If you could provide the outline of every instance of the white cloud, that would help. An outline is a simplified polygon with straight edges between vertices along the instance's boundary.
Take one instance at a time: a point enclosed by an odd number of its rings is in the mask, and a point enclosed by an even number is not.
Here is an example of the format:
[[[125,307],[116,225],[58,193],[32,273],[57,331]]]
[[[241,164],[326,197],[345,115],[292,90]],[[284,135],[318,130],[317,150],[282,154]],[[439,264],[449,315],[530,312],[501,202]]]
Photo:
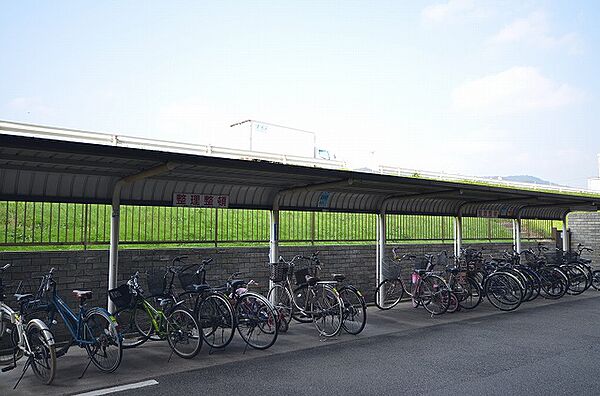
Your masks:
[[[482,17],[488,13],[481,7],[481,3],[470,0],[448,0],[447,2],[434,4],[424,8],[421,13],[422,20],[427,23],[440,23],[454,20],[458,18]]]
[[[504,71],[467,82],[455,89],[452,95],[453,104],[456,109],[483,114],[506,114],[548,109],[556,109],[577,102],[583,98],[583,93],[577,89],[567,84],[555,82],[541,75],[537,69],[532,67],[514,67]]]
[[[560,47],[565,48],[571,53],[579,53],[583,50],[578,35],[572,32],[556,36],[551,33],[547,17],[543,11],[535,11],[525,18],[517,19],[502,29],[495,35],[491,38],[491,42],[497,44],[519,43],[520,42],[536,47],[545,49],[558,48]]]
[[[38,97],[17,97],[8,102],[8,108],[19,113],[23,113],[27,115],[38,116],[43,116],[45,117],[54,115],[55,112],[54,109],[44,103],[42,99]]]

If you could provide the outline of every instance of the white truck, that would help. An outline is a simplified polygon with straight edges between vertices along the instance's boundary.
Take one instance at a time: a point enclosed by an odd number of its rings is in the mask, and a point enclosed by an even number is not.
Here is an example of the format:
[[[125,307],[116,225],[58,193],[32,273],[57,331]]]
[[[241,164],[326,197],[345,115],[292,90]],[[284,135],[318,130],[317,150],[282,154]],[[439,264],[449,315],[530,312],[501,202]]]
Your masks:
[[[242,130],[241,136],[246,136],[247,142],[246,147],[251,151],[275,153],[292,156],[334,161],[336,158],[329,150],[317,147],[316,138],[316,134],[310,131],[253,120],[246,120],[231,125],[230,127]]]

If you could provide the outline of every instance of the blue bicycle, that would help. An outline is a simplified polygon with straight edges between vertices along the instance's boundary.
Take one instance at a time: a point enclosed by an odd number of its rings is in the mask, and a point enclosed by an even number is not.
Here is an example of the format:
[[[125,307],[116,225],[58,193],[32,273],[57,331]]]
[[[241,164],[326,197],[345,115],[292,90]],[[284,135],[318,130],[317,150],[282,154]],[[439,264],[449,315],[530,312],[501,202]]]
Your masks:
[[[29,304],[31,311],[39,312],[43,311],[47,312],[47,323],[50,328],[57,323],[56,318],[58,313],[70,335],[70,341],[56,352],[57,357],[64,355],[73,344],[85,349],[92,363],[103,372],[113,372],[119,367],[122,357],[122,338],[118,331],[116,319],[101,307],[85,308],[85,302],[92,297],[92,291],[73,290],[73,294],[79,301],[79,309],[76,314],[58,295],[56,291],[56,283],[53,278],[54,267],[48,273],[43,276],[36,296],[36,300]],[[87,370],[90,364],[89,362],[83,373]]]

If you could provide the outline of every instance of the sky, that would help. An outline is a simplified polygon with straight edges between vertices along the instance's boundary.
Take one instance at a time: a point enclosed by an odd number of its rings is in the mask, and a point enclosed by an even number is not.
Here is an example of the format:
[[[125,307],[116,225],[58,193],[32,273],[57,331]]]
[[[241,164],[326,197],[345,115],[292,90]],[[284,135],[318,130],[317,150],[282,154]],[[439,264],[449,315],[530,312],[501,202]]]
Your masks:
[[[587,177],[597,177],[600,146],[600,3],[595,1],[380,1],[109,1],[1,1],[0,5],[0,119],[169,140],[243,148],[248,140],[228,125],[248,118],[316,132],[317,143],[354,167],[382,165],[481,176],[532,175],[561,184],[585,188]]]

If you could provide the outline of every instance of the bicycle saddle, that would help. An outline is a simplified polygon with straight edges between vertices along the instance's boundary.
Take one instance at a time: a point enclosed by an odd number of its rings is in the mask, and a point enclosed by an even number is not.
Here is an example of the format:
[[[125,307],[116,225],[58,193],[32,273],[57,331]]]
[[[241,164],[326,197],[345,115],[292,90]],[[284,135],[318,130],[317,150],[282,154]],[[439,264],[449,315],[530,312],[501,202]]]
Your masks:
[[[77,298],[82,299],[87,299],[92,297],[92,291],[73,290],[73,293]]]
[[[307,275],[306,277],[306,281],[309,286],[313,286],[316,285],[319,280],[319,278]]]
[[[334,274],[336,273],[332,274],[333,279],[338,282],[341,282],[345,280],[345,275],[341,274]]]
[[[446,271],[449,272],[453,274],[457,274],[459,272],[459,268],[455,267],[451,267],[453,268],[447,268]]]
[[[17,302],[20,302],[28,300],[33,298],[34,297],[33,294],[14,294],[15,299],[16,297]]]
[[[247,283],[243,280],[237,279],[233,279],[235,280],[230,280],[229,283],[234,290],[239,288],[244,287],[244,285]]]

